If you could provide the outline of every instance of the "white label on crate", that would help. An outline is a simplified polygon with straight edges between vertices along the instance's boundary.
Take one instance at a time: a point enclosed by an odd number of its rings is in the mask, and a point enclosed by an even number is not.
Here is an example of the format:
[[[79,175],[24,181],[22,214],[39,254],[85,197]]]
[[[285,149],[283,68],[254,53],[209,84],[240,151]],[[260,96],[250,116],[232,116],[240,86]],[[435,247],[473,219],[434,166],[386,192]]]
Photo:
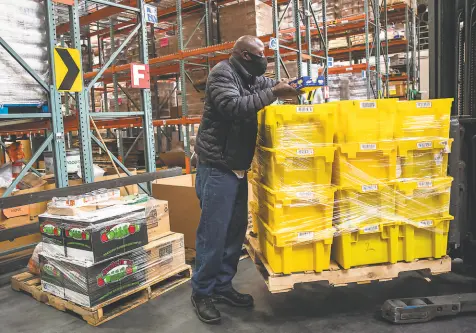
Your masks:
[[[360,149],[363,150],[376,150],[377,148],[377,144],[373,143],[368,143],[364,144],[360,144]]]
[[[299,113],[312,113],[314,112],[314,108],[311,106],[299,106],[296,108],[296,112]]]
[[[298,232],[298,236],[297,237],[298,241],[308,241],[313,239],[314,237],[314,232]]]
[[[314,153],[314,149],[310,148],[304,148],[300,149],[297,149],[296,153],[300,156],[312,156]]]
[[[352,67],[348,67],[344,70],[348,71],[352,71],[354,69]]]
[[[416,105],[417,108],[431,108],[432,106],[432,102],[428,101],[424,101],[426,102],[417,102]]]
[[[425,228],[433,226],[434,223],[433,220],[426,220],[418,222],[418,227],[423,228]]]
[[[419,188],[432,188],[433,186],[433,184],[431,180],[425,180],[421,181],[418,181],[417,186]]]
[[[418,142],[417,144],[417,148],[420,149],[431,148],[433,147],[433,143],[430,141],[426,141],[424,142]]]
[[[373,192],[378,191],[378,185],[362,185],[362,192]]]
[[[401,157],[397,157],[396,168],[396,178],[401,178],[402,176],[402,161]]]
[[[343,20],[342,19],[341,24],[345,24],[349,22],[348,20]]]
[[[379,225],[373,225],[371,226],[367,226],[363,228],[360,229],[365,233],[371,233],[378,232],[379,230]]]
[[[300,199],[310,200],[315,198],[315,193],[311,191],[305,191],[301,192],[296,192],[296,197]]]
[[[444,153],[451,153],[451,149],[448,143],[448,141],[444,140],[446,141],[441,141],[440,144],[444,146]]]
[[[443,151],[439,152],[441,153],[435,153],[434,155],[434,159],[435,163],[437,166],[441,166],[443,163]]]
[[[361,102],[360,104],[360,108],[377,108],[377,106],[376,102]]]

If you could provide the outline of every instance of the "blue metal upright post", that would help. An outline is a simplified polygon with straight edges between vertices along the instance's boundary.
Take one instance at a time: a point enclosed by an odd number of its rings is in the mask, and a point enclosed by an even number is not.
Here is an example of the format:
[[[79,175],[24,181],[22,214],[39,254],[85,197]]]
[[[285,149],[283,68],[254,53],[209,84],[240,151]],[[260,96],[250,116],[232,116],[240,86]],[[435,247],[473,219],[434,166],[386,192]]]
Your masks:
[[[141,89],[141,99],[143,111],[144,146],[145,154],[146,172],[156,172],[156,159],[154,131],[152,115],[150,88],[145,89]],[[140,26],[139,35],[140,57],[143,64],[148,64],[149,59],[148,52],[147,27],[145,19],[144,0],[138,0],[138,7],[140,11],[139,16],[139,22]],[[151,192],[151,185],[149,182],[148,187]]]
[[[51,84],[49,90],[49,109],[51,113],[53,138],[53,151],[56,186],[59,188],[68,186],[68,176],[66,162],[66,154],[63,118],[61,107],[61,98],[60,94],[56,88],[55,75],[54,51],[56,44],[56,24],[52,0],[46,0],[46,11],[48,35],[48,47],[50,67],[50,76]]]
[[[89,117],[89,106],[90,100],[88,97],[88,90],[83,87],[83,91],[75,94],[76,98],[76,107],[78,111],[79,124],[78,129],[81,163],[81,174],[84,183],[90,183],[94,182],[93,162],[91,140],[90,132],[89,128],[90,124]],[[72,47],[75,48],[81,52],[80,37],[80,30],[78,8],[78,0],[74,0],[74,6],[69,6]]]

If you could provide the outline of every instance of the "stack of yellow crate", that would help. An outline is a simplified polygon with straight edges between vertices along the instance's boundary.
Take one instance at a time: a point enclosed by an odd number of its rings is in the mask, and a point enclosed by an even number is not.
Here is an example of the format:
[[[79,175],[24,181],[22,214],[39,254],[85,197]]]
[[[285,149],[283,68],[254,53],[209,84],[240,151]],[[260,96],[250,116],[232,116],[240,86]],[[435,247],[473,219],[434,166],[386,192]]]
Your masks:
[[[449,213],[449,190],[452,179],[446,176],[447,162],[452,140],[448,140],[451,100],[397,102],[396,100],[379,100],[375,101],[348,101],[339,103],[336,121],[336,144],[337,150],[333,173],[333,183],[339,187],[336,195],[334,224],[338,232],[333,245],[333,258],[345,269],[361,265],[410,261],[418,258],[439,257],[445,255],[447,234],[451,217]]]
[[[375,100],[373,101],[346,101],[338,103],[338,111],[336,119],[337,128],[335,140],[337,151],[333,174],[333,182],[338,188],[336,195],[334,222],[338,232],[334,242],[333,250],[333,257],[341,267],[347,269],[355,266],[388,262],[393,263],[397,262],[397,255],[392,250],[394,246],[392,239],[398,239],[398,222],[394,220],[395,214],[395,193],[394,182],[396,178],[397,145],[393,138],[397,105],[397,100]]]
[[[318,272],[328,269],[330,264],[330,254],[334,231],[332,224],[335,188],[331,186],[332,166],[334,159],[335,148],[333,144],[334,130],[334,116],[337,104],[303,106],[289,105],[274,105],[267,107],[258,114],[258,143],[252,172],[254,197],[257,201],[251,203],[255,228],[258,233],[261,252],[275,273],[290,273],[304,271],[314,271]]]
[[[453,218],[449,213],[450,199],[450,190],[453,178],[447,176],[448,158],[453,140],[449,139],[450,119],[452,99],[442,99],[426,101],[411,101],[398,103],[395,131],[395,138],[398,149],[396,193],[396,214],[401,220],[399,236],[398,260],[411,261],[421,258],[439,258],[446,255],[449,226],[450,222]]]

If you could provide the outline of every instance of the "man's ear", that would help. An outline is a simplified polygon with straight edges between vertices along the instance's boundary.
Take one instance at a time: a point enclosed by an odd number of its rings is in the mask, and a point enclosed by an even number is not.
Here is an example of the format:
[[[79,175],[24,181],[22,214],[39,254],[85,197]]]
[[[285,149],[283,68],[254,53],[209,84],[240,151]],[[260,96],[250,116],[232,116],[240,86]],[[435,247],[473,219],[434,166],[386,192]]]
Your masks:
[[[241,53],[241,57],[245,60],[250,61],[251,59],[251,58],[248,53],[248,51],[242,51]]]

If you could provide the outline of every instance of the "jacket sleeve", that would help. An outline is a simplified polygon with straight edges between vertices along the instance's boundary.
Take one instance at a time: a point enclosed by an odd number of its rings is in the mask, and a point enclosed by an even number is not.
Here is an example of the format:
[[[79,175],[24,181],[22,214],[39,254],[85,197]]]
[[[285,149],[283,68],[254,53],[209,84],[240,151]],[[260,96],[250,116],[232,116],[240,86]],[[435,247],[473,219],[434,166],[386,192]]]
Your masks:
[[[278,83],[278,81],[267,77],[261,77],[260,80],[260,89],[264,89],[271,88],[277,85]]]
[[[247,96],[241,96],[236,82],[232,74],[228,71],[224,71],[211,72],[208,81],[208,91],[209,97],[214,104],[216,108],[225,119],[236,120],[251,118],[255,116],[258,111],[274,102],[276,99],[271,89],[272,86]]]

